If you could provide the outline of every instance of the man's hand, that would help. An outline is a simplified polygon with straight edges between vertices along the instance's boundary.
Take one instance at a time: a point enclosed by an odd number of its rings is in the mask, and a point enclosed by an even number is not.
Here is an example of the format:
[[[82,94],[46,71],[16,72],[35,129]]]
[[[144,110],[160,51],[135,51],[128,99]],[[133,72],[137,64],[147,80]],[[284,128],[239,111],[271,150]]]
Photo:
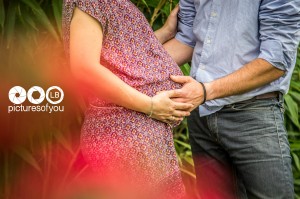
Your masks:
[[[171,76],[171,79],[175,82],[183,84],[183,87],[180,89],[175,90],[175,92],[173,96],[171,96],[173,101],[180,102],[186,103],[193,104],[193,106],[190,110],[190,111],[194,109],[203,103],[203,89],[201,85],[201,84],[191,77],[187,76]]]
[[[272,66],[273,65],[268,62],[262,59],[255,59],[238,70],[228,75],[210,82],[204,83],[207,92],[206,95],[206,100],[212,100],[245,93],[247,92],[265,85],[281,77],[286,72]],[[189,103],[193,104],[195,108],[203,103],[203,90],[202,85],[191,77],[183,76],[171,76],[171,79],[175,82],[183,84],[183,88],[174,91],[177,94],[171,97],[175,99],[173,100],[179,102]]]
[[[167,20],[163,27],[164,30],[168,33],[169,37],[169,39],[168,40],[174,37],[175,37],[175,36],[177,32],[178,13],[179,11],[179,5],[177,4],[175,8],[171,11],[170,15],[169,15]]]
[[[177,32],[177,25],[178,17],[177,17],[179,10],[179,5],[177,5],[171,12],[166,22],[163,26],[163,27],[156,31],[155,30],[155,34],[159,41],[163,44],[169,40],[175,37],[175,36]]]

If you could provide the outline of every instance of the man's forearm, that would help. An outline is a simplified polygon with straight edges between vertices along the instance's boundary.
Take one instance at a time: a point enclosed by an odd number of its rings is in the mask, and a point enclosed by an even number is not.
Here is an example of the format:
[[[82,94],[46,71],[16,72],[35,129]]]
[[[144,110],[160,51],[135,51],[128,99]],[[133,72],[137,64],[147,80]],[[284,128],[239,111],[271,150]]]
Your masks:
[[[166,28],[163,27],[159,29],[154,32],[155,34],[155,35],[161,44],[167,43],[166,42],[174,37],[174,36],[175,35],[170,32],[164,29]]]
[[[170,40],[163,45],[166,50],[171,56],[179,66],[191,61],[193,52],[194,49],[191,47],[182,43],[176,39],[174,38]]]
[[[278,69],[273,66],[268,62],[262,59],[255,59],[255,60],[247,64],[240,69],[233,73],[227,76],[213,81],[205,84],[207,91],[207,100],[209,100],[226,97],[241,94],[260,87],[269,83],[279,78],[284,75],[284,71]]]

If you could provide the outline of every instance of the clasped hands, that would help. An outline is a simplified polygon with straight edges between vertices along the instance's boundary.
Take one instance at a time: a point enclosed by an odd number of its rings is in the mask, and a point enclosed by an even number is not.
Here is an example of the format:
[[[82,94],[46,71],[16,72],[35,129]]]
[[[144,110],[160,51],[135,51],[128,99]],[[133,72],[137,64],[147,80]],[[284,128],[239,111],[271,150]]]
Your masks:
[[[183,84],[182,88],[180,89],[165,91],[158,92],[152,99],[153,104],[151,118],[159,120],[166,123],[175,123],[183,120],[185,116],[189,116],[191,111],[200,105],[203,101],[203,90],[199,82],[190,77],[186,76],[171,76],[171,79],[175,82]]]

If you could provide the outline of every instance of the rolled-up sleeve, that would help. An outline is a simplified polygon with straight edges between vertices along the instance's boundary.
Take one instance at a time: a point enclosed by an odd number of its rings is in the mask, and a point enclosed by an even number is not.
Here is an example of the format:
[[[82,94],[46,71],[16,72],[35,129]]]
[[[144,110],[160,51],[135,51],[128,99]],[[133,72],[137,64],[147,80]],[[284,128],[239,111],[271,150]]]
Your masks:
[[[180,10],[178,16],[178,31],[176,35],[176,39],[183,43],[192,47],[194,47],[196,42],[195,43],[195,38],[193,32],[193,26],[194,20],[196,13],[194,4],[194,0],[180,0],[179,2]]]
[[[288,71],[294,67],[296,58],[297,48],[299,43],[300,37],[300,0],[262,0],[259,13],[260,31],[260,40],[261,42],[259,59],[260,58],[264,59],[269,62],[275,67],[285,71]]]

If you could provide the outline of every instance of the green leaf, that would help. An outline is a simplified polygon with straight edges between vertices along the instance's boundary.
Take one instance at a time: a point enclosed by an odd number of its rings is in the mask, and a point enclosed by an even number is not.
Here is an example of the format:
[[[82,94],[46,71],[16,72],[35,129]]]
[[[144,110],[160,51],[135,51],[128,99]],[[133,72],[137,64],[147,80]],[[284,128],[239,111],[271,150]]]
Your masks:
[[[291,151],[294,151],[292,152],[296,151],[300,151],[300,144],[298,143],[291,143],[290,145]]]
[[[188,149],[191,149],[191,146],[188,144],[184,142],[178,140],[174,140],[174,142]]]
[[[298,92],[293,91],[289,92],[289,96],[290,94],[291,96],[295,102],[299,105],[300,105],[300,93]]]
[[[294,182],[296,185],[300,185],[300,180],[298,179],[296,180],[294,180]]]
[[[3,2],[3,0],[0,0],[0,27],[3,28],[4,28],[5,16],[5,10]]]
[[[56,40],[59,40],[59,36],[58,36],[56,31],[52,24],[50,22],[47,16],[44,11],[36,1],[30,0],[20,0],[24,3],[31,8],[33,12],[36,16],[38,21],[49,31]]]
[[[190,165],[194,166],[194,162],[192,158],[193,157],[184,157],[184,160],[190,164]]]
[[[29,13],[27,9],[23,9],[21,10],[20,11],[20,17],[19,17],[24,26],[28,26],[37,31],[38,31],[38,29],[34,21],[32,16]]]
[[[149,8],[147,2],[145,0],[141,0],[144,5],[148,8]]]
[[[161,0],[145,0],[146,3],[149,7],[156,8],[160,1]]]
[[[297,103],[295,102],[291,96],[292,95],[286,94],[284,98],[285,98],[286,108],[287,115],[292,122],[299,128],[300,128],[299,122],[298,107]]]
[[[184,64],[184,65],[180,67],[182,71],[185,76],[189,76],[190,72],[190,65],[188,63]]]
[[[189,175],[190,176],[195,179],[196,179],[196,175],[193,173],[183,168],[180,168],[181,172],[182,172]]]
[[[299,195],[295,193],[295,199],[299,199],[300,197]]]
[[[26,148],[22,147],[17,147],[19,148],[14,149],[14,152],[19,156],[26,162],[30,165],[34,167],[35,169],[41,173],[42,173],[41,167],[40,167],[38,163],[33,156]]]
[[[300,164],[299,157],[296,155],[298,154],[292,153],[292,156],[295,164],[298,171],[300,171]]]
[[[54,136],[59,143],[67,150],[72,154],[74,155],[74,151],[72,149],[70,142],[68,142],[63,133],[58,131],[56,131],[55,133],[54,131]]]
[[[7,48],[9,48],[15,35],[15,31],[14,33],[15,28],[16,16],[17,6],[16,1],[9,1],[8,12],[7,11],[6,24],[6,33]]]
[[[62,7],[63,3],[62,0],[53,0],[52,2],[53,12],[56,22],[57,28],[59,32],[60,36],[62,33],[62,28],[61,24],[62,18]]]
[[[291,81],[291,86],[290,84],[291,90],[294,90],[300,92],[300,86],[299,81]]]

